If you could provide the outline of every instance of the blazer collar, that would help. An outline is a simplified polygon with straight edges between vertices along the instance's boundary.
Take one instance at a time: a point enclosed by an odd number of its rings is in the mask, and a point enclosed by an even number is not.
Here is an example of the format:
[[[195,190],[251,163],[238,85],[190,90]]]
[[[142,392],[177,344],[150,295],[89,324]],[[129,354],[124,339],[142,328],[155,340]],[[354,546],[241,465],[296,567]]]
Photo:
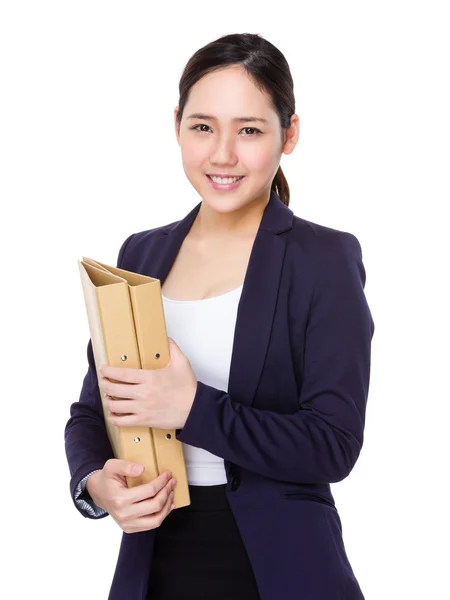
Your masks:
[[[282,202],[277,194],[272,190],[261,220],[252,248],[238,308],[229,377],[228,392],[233,399],[247,405],[251,405],[254,399],[263,367],[273,321],[286,246],[286,237],[280,234],[291,229],[294,213]],[[200,209],[201,202],[181,220],[162,228],[157,243],[157,251],[148,256],[143,267],[144,273],[160,280],[162,286],[174,262],[183,241],[190,229]]]

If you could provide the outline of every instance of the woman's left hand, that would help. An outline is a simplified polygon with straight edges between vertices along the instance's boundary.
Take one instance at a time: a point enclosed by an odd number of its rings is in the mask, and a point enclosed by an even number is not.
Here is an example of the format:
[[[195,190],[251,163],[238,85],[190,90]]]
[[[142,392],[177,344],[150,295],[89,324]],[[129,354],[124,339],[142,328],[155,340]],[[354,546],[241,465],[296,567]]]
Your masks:
[[[109,412],[108,421],[115,426],[144,426],[161,429],[181,429],[185,424],[193,403],[197,388],[197,380],[189,361],[176,343],[172,338],[168,338],[170,354],[170,359],[166,367],[155,369],[139,369],[115,367],[104,365],[100,368],[101,377],[99,381],[100,390],[107,395],[105,399]],[[115,380],[121,383],[116,383],[110,380]]]

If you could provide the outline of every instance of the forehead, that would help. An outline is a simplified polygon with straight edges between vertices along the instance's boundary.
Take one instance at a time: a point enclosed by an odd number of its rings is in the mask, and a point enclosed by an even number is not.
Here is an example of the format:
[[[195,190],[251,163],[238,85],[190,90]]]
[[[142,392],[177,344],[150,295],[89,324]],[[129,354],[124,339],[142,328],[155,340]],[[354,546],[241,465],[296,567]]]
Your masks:
[[[230,66],[207,74],[194,84],[190,91],[189,98],[185,108],[190,112],[206,112],[215,116],[228,115],[233,116],[238,113],[252,114],[258,112],[258,116],[269,119],[274,112],[270,97],[256,86],[248,74],[242,67]]]

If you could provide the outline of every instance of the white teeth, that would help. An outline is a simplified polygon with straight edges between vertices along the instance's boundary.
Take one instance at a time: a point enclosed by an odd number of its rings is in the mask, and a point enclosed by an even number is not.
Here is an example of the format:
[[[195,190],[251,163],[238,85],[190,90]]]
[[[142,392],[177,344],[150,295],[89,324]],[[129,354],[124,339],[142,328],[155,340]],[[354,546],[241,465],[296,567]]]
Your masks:
[[[242,177],[224,178],[222,180],[222,178],[214,176],[210,176],[213,181],[219,184],[228,184],[233,183],[239,179]]]

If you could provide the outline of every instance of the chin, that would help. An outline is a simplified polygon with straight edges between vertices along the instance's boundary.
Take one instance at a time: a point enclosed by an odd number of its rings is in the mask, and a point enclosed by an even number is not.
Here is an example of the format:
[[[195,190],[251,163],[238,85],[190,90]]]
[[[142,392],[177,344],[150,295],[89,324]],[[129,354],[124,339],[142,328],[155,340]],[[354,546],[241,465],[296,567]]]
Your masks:
[[[202,202],[218,213],[227,214],[235,211],[243,207],[247,202],[242,200],[238,201],[239,200],[232,201],[219,198],[212,198],[207,195],[202,195]]]
[[[250,202],[248,195],[248,193],[244,194],[242,192],[232,193],[210,192],[212,191],[203,189],[197,190],[202,199],[203,203],[207,205],[219,213],[229,213],[238,210]]]

